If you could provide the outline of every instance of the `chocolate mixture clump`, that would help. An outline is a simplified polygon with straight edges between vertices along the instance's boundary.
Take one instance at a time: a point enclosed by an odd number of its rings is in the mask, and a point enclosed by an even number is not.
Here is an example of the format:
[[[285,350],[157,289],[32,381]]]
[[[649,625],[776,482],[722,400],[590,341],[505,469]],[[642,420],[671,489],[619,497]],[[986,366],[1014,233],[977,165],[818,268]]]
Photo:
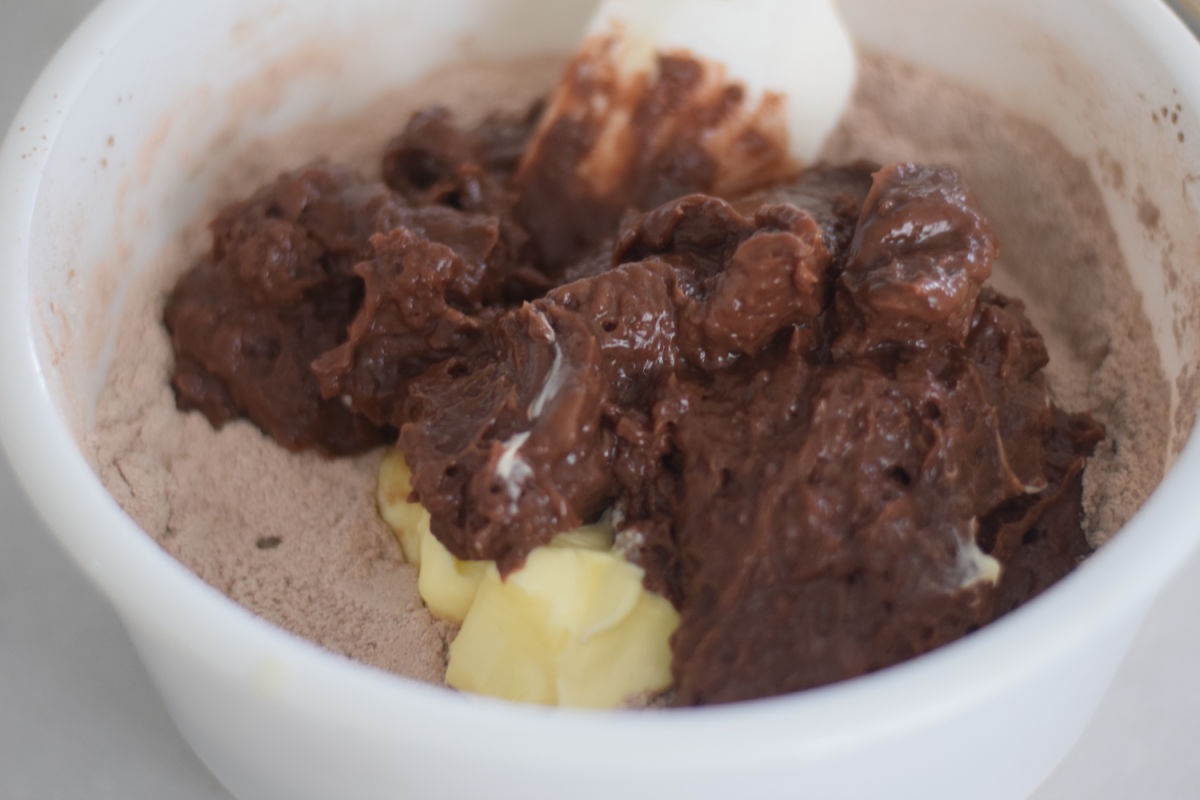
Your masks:
[[[620,545],[682,613],[673,646],[676,701],[682,705],[733,701],[799,690],[879,669],[964,635],[1044,590],[1090,552],[1080,525],[1081,470],[1104,431],[1087,414],[1068,414],[1051,403],[1043,371],[1048,353],[1019,303],[985,287],[998,248],[989,226],[953,169],[906,164],[819,166],[767,189],[723,197],[715,172],[704,159],[673,159],[676,172],[695,160],[702,173],[672,177],[691,193],[646,205],[634,191],[615,224],[613,194],[560,240],[544,238],[564,212],[563,189],[547,194],[539,162],[560,173],[582,147],[563,131],[541,136],[527,153],[538,114],[491,118],[467,132],[437,109],[418,114],[386,152],[380,182],[322,163],[283,176],[248,200],[225,209],[213,225],[213,251],[175,286],[164,315],[177,356],[173,381],[179,408],[201,410],[215,426],[245,415],[285,447],[341,455],[398,439],[413,472],[414,497],[431,512],[433,533],[458,558],[495,560],[506,575],[555,535],[613,511]]]

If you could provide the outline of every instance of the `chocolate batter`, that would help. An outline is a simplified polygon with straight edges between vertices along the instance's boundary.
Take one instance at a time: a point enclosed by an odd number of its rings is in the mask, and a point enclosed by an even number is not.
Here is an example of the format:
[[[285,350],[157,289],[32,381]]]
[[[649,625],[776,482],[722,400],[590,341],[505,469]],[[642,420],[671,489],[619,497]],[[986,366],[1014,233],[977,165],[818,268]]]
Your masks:
[[[387,152],[380,183],[322,163],[291,173],[216,219],[212,255],[186,275],[170,296],[164,316],[176,351],[175,389],[179,407],[200,409],[215,426],[244,414],[286,447],[343,455],[398,438],[414,473],[414,496],[432,512],[434,534],[459,558],[493,559],[508,573],[554,535],[615,508],[621,546],[682,613],[673,641],[676,703],[701,704],[766,696],[820,685],[887,666],[968,633],[1040,592],[1090,552],[1078,522],[1082,466],[1104,432],[1088,415],[1070,415],[1050,404],[1042,372],[1047,352],[1018,302],[984,288],[997,248],[988,224],[953,170],[912,165],[819,167],[754,194],[719,198],[712,179],[699,173],[680,183],[695,191],[649,207],[632,192],[621,223],[592,224],[613,217],[611,194],[561,245],[541,235],[563,216],[562,193],[546,193],[536,163],[570,163],[544,135],[525,153],[538,111],[517,119],[493,118],[465,133],[441,110],[419,113]],[[577,194],[573,213],[588,215],[587,194]]]

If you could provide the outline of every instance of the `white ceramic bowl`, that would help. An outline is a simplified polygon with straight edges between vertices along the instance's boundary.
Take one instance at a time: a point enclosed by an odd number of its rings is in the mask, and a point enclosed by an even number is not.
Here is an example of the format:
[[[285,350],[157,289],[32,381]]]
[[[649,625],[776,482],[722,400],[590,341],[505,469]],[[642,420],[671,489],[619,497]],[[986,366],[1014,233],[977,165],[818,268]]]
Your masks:
[[[0,154],[0,429],[21,482],[62,544],[115,604],[182,732],[215,775],[239,798],[511,797],[516,798],[764,797],[1015,798],[1030,793],[1065,753],[1089,719],[1154,595],[1200,539],[1200,443],[1194,436],[1150,501],[1111,543],[1046,594],[977,634],[897,668],[835,686],[769,701],[658,713],[579,713],[524,707],[457,694],[387,675],[329,654],[252,616],[194,577],[142,533],[108,496],[82,456],[74,435],[93,400],[103,343],[80,334],[89,279],[101,264],[120,260],[130,277],[146,267],[203,203],[214,171],[205,167],[250,138],[308,119],[342,116],[466,49],[491,56],[570,49],[587,13],[586,3],[521,0],[348,0],[261,5],[225,0],[196,3],[108,0],[71,38],[33,89]],[[1195,325],[1173,334],[1200,297],[1196,231],[1200,229],[1200,47],[1164,6],[1144,0],[843,0],[844,13],[860,41],[948,73],[1047,125],[1076,153],[1114,152],[1162,210],[1160,225],[1177,244],[1183,279],[1170,289],[1161,269],[1163,241],[1143,235],[1132,199],[1107,190],[1105,198],[1173,382],[1200,358]],[[281,63],[302,69],[279,77],[279,93],[257,108],[233,102],[240,85]],[[1174,146],[1150,120],[1149,107],[1178,103],[1187,144]],[[1195,408],[1181,407],[1181,381],[1171,402],[1183,421],[1176,445],[1189,435]],[[307,67],[293,56],[302,44],[326,54]]]

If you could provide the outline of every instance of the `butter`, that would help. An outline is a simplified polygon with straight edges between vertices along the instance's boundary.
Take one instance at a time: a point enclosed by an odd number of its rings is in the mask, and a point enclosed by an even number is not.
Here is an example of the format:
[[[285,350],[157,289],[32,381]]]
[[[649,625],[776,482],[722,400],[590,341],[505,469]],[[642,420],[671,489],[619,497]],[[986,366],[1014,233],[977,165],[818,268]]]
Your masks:
[[[576,529],[559,534],[551,542],[549,546],[555,548],[573,548],[592,551],[606,551],[613,548],[614,540],[614,532],[611,524],[603,523],[598,523],[593,525],[582,526]]]
[[[421,518],[420,543],[420,560],[418,570],[418,588],[420,596],[434,616],[461,624],[475,600],[478,587],[491,563],[484,561],[462,561],[454,557],[432,534],[429,527],[429,514]]]
[[[1002,565],[998,560],[980,548],[977,540],[979,525],[977,519],[971,519],[965,536],[965,540],[961,542],[956,557],[954,584],[953,588],[967,588],[977,583],[984,582],[997,585],[1002,573]]]
[[[428,529],[428,512],[419,504],[407,502],[411,489],[411,473],[400,450],[391,450],[384,459],[379,470],[376,496],[379,513],[396,535],[406,560],[419,568],[422,523]]]
[[[458,560],[430,533],[429,515],[421,506],[407,502],[411,477],[402,456],[395,451],[386,457],[380,470],[378,495],[381,516],[394,529],[407,559],[418,568],[418,590],[433,615],[462,625],[450,649],[445,682],[453,688],[517,701],[574,707],[614,708],[636,695],[664,691],[671,683],[669,638],[679,624],[678,614],[668,600],[644,590],[643,571],[614,550],[614,529],[607,521],[559,534],[548,546],[532,550],[523,568],[502,579],[493,562]]]
[[[450,647],[446,681],[453,688],[525,702],[584,708],[613,708],[639,693],[664,691],[671,683],[669,637],[679,623],[678,613],[666,599],[648,592],[642,586],[643,570],[612,553],[569,547],[549,547],[533,550],[523,568],[502,581],[496,568],[490,564],[459,633]]]

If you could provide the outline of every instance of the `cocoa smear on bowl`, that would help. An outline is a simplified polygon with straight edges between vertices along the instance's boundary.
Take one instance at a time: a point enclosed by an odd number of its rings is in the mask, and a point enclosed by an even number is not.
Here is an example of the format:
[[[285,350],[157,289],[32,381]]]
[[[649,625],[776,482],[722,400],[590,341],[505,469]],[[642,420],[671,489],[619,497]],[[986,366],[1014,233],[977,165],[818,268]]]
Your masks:
[[[209,245],[204,224],[222,203],[244,196],[277,173],[323,155],[375,173],[385,142],[399,130],[408,114],[432,103],[448,105],[469,122],[498,107],[516,109],[548,91],[564,63],[558,57],[502,64],[470,64],[444,70],[376,105],[388,111],[338,123],[309,126],[248,148],[224,175],[212,208],[130,289],[118,329],[116,350],[84,449],[107,488],[132,518],[170,553],[209,584],[273,623],[352,659],[418,679],[440,684],[453,627],[436,621],[424,610],[416,590],[416,572],[404,562],[394,538],[375,512],[374,489],[380,454],[333,461],[285,452],[247,422],[236,422],[215,433],[199,413],[179,414],[169,385],[172,352],[160,323],[164,294]],[[1109,430],[1087,470],[1084,502],[1087,532],[1095,545],[1110,537],[1144,501],[1164,473],[1171,395],[1140,299],[1127,272],[1098,188],[1085,161],[1070,155],[1044,127],[1000,111],[991,100],[889,57],[865,56],[856,98],[824,156],[834,162],[858,158],[948,163],[960,169],[995,228],[1002,252],[991,285],[1024,300],[1052,355],[1048,371],[1056,402],[1073,411],[1090,410]]]

